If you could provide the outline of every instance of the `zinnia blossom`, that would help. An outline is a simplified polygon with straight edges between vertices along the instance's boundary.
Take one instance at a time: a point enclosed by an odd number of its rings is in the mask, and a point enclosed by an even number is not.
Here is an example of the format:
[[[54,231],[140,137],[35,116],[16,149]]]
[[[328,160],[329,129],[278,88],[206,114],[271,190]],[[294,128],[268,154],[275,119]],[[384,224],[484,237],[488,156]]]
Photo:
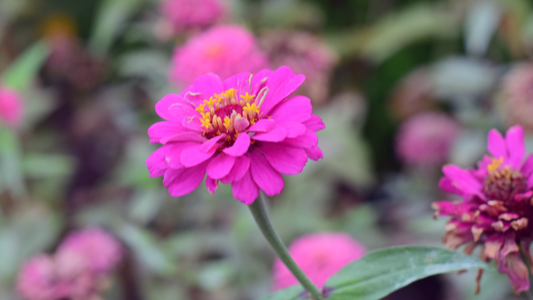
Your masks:
[[[456,121],[444,113],[426,112],[414,116],[402,124],[396,139],[396,152],[399,158],[406,164],[422,167],[434,167],[443,164],[449,156],[450,151],[454,143],[460,132],[460,128]]]
[[[190,85],[197,77],[207,73],[212,72],[220,76],[223,80],[235,74],[243,72],[255,73],[269,66],[266,56],[258,47],[254,36],[242,27],[233,25],[231,26],[218,26],[194,37],[184,45],[176,49],[174,54],[171,72],[170,76],[172,81],[183,87]]]
[[[88,267],[92,272],[99,273],[107,272],[116,266],[122,257],[122,248],[119,242],[114,237],[102,230],[97,228],[89,228],[69,234],[60,245],[57,252],[59,256],[67,252],[76,253],[80,255],[87,261]]]
[[[0,86],[0,122],[6,125],[11,127],[15,127],[21,123],[22,119],[23,108],[23,104],[22,99],[19,93],[6,87]]]
[[[529,155],[524,162],[525,149],[523,129],[517,125],[508,130],[505,137],[495,130],[491,130],[488,136],[488,151],[490,155],[485,156],[478,164],[478,168],[466,170],[453,165],[448,165],[442,168],[444,175],[439,184],[444,191],[461,196],[463,201],[447,201],[434,203],[433,207],[437,210],[436,215],[452,217],[447,225],[444,240],[447,248],[455,249],[462,245],[466,245],[464,251],[469,255],[478,244],[482,247],[481,258],[485,260],[495,260],[501,273],[507,274],[516,293],[528,290],[530,285],[527,265],[521,258],[521,254],[526,258],[529,264],[533,263],[533,258],[530,253],[530,244],[533,240],[533,230],[532,226],[533,214],[532,198],[533,192],[533,155]]]
[[[260,38],[260,44],[266,51],[273,66],[277,67],[285,65],[290,67],[295,72],[300,73],[306,76],[306,81],[298,91],[312,99],[313,103],[320,103],[324,102],[329,94],[330,75],[338,59],[335,53],[318,37],[306,32],[283,32],[275,31]]]
[[[513,68],[511,72],[506,77],[504,83],[504,94],[506,106],[506,118],[508,123],[521,125],[528,131],[533,131],[533,120],[531,116],[533,113],[533,64],[529,63],[530,64],[521,64]]]
[[[345,233],[323,232],[303,236],[295,240],[288,249],[295,262],[318,288],[322,289],[327,280],[348,264],[362,257],[366,252],[365,247],[355,240],[349,235]],[[286,266],[277,258],[274,264],[273,271],[273,291],[280,290],[299,283]]]
[[[71,233],[61,244],[54,255],[39,255],[27,261],[22,267],[17,280],[17,289],[22,298],[28,300],[57,300],[61,299],[84,300],[91,300],[100,299],[99,295],[106,289],[109,273],[116,265],[121,257],[121,246],[112,236],[97,228],[92,228]]]
[[[58,299],[58,294],[55,281],[56,277],[55,272],[55,267],[53,259],[46,255],[40,255],[28,260],[22,267],[17,280],[17,291],[24,299],[33,300],[54,300]]]
[[[223,17],[225,13],[225,9],[219,0],[165,0],[160,5],[160,11],[166,23],[168,23],[174,33],[178,33],[187,30],[202,29],[214,24]]]
[[[214,193],[220,183],[231,184],[234,197],[245,204],[251,204],[258,196],[260,189],[270,196],[279,194],[285,185],[281,174],[297,174],[301,172],[309,158],[316,160],[322,158],[322,152],[317,145],[318,139],[315,132],[325,127],[320,118],[312,114],[311,100],[303,96],[290,96],[304,81],[304,75],[296,75],[287,67],[282,67],[275,71],[263,70],[256,74],[241,73],[222,81],[220,77],[212,73],[198,77],[193,84],[179,95],[173,94],[168,95],[158,102],[155,109],[158,115],[165,120],[152,125],[148,131],[152,143],[164,144],[148,158],[146,162],[151,177],[164,176],[163,183],[173,197],[177,197],[185,195],[195,190],[207,174],[206,184],[209,192]]]

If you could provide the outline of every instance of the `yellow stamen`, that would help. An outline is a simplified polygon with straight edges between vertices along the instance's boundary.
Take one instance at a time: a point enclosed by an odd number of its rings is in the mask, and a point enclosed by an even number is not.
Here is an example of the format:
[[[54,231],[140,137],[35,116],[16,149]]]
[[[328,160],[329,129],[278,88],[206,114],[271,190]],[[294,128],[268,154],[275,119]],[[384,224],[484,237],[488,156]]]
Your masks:
[[[226,116],[224,119],[224,127],[229,131],[230,131],[232,126],[232,122],[231,119]]]
[[[239,97],[244,98],[242,99],[246,102],[248,102],[252,101],[255,97],[255,95],[249,95],[247,92],[244,96],[242,95]]]
[[[246,111],[249,116],[254,116],[256,112],[258,115],[260,108],[258,105],[257,107],[255,103],[254,102],[251,106],[248,102],[243,108],[243,110]]]
[[[196,108],[196,112],[197,111],[203,115],[203,114],[205,111],[205,103],[201,104]]]
[[[503,162],[503,157],[498,158],[500,159],[496,159],[494,158],[491,164],[487,165],[489,166],[487,167],[489,172],[492,172],[496,170],[500,167]]]
[[[211,124],[211,123],[210,119],[205,119],[205,118],[201,120],[201,127],[205,127],[206,129],[210,129],[209,128]]]

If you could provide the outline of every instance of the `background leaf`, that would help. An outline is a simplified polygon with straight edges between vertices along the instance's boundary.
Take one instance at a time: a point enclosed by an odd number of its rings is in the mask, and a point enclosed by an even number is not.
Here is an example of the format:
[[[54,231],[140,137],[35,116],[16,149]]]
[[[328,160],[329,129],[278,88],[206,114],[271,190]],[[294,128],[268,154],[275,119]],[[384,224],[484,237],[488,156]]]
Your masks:
[[[124,30],[124,23],[139,7],[144,2],[141,0],[107,0],[102,3],[98,15],[96,19],[92,37],[89,43],[91,49],[97,54],[102,56],[107,53],[114,39],[120,31]]]
[[[13,63],[5,72],[3,75],[2,80],[5,85],[17,91],[23,91],[29,86],[47,57],[49,52],[48,48],[44,42],[38,41],[18,57]]]
[[[300,294],[302,294],[303,290],[301,286],[299,284],[298,286],[294,286],[278,291],[277,292],[266,297],[259,299],[262,300],[291,300],[298,299]]]
[[[395,247],[373,251],[342,269],[327,282],[326,286],[334,289],[327,300],[346,300],[350,299],[367,300],[375,300],[380,299],[394,291],[408,285],[413,282],[429,276],[439,274],[475,268],[490,269],[489,265],[478,259],[459,252],[450,251],[440,248],[406,246],[408,247]]]

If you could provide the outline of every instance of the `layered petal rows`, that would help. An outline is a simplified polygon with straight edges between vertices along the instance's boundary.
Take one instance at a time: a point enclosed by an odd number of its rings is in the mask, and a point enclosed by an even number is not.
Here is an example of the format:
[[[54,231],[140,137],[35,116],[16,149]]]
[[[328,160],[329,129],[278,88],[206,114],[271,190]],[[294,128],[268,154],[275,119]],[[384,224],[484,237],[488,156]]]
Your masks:
[[[504,138],[497,130],[491,130],[488,136],[488,151],[490,155],[485,156],[478,164],[478,168],[467,170],[449,164],[443,168],[444,175],[439,184],[444,191],[461,196],[464,200],[455,202],[447,201],[433,203],[437,216],[447,216],[451,217],[446,227],[444,242],[448,248],[455,249],[462,245],[466,245],[464,251],[470,255],[477,245],[482,245],[481,258],[487,261],[495,260],[501,273],[508,275],[516,293],[528,290],[530,285],[527,265],[520,256],[524,256],[530,265],[533,261],[529,250],[530,244],[533,240],[532,224],[533,218],[533,155],[529,155],[524,162],[525,149],[523,129],[517,125],[508,130]]]
[[[164,120],[153,125],[147,130],[152,143],[159,143],[163,145],[147,159],[146,164],[152,177],[164,176],[163,182],[172,196],[177,197],[185,195],[195,190],[205,177],[207,190],[213,194],[220,183],[231,184],[234,197],[245,204],[252,204],[262,190],[269,196],[279,194],[285,185],[281,174],[293,175],[301,172],[309,158],[317,160],[322,158],[322,153],[318,145],[318,138],[315,132],[325,127],[320,118],[312,114],[311,100],[307,97],[290,95],[304,82],[304,76],[294,74],[289,67],[281,67],[275,71],[263,70],[254,75],[247,73],[238,74],[223,81],[216,75],[211,73],[198,77],[193,84],[178,95],[174,94],[167,95],[156,104],[156,112]]]

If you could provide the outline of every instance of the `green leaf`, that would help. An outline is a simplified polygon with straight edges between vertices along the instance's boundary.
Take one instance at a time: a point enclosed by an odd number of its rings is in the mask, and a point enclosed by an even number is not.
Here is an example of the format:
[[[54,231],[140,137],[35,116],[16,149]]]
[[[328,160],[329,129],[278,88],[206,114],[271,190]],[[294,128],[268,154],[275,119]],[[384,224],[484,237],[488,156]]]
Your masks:
[[[261,300],[286,300],[305,299],[305,298],[298,297],[303,293],[303,288],[299,285],[295,286],[293,286],[286,289],[280,290],[275,293],[260,299]]]
[[[8,190],[16,196],[21,196],[26,193],[24,179],[22,172],[21,163],[21,147],[15,133],[6,127],[0,126],[0,192]]]
[[[124,223],[115,227],[115,232],[133,251],[138,259],[146,268],[155,273],[163,276],[172,274],[176,271],[175,264],[165,252],[161,248],[158,244],[155,238],[148,230],[129,224]]]
[[[124,28],[125,23],[130,16],[137,10],[144,1],[142,0],[104,0],[101,6],[96,20],[91,39],[89,43],[90,48],[98,55],[102,56],[106,55],[114,39]]]
[[[451,251],[439,248],[406,246],[407,247],[396,247],[377,250],[369,253],[362,258],[348,265],[327,281],[326,286],[333,289],[327,300],[375,300],[383,298],[392,292],[406,286],[415,281],[433,275],[475,268],[492,269],[488,264],[474,257],[458,252]]]
[[[329,41],[341,56],[349,56],[355,54],[371,60],[376,63],[380,63],[401,49],[413,43],[429,38],[449,39],[458,35],[460,31],[460,20],[458,15],[454,11],[441,6],[427,5],[417,5],[406,9],[383,18],[376,24],[363,30],[357,29],[347,32],[330,36]]]
[[[28,88],[28,87],[35,77],[41,66],[47,58],[49,51],[48,46],[42,41],[37,42],[19,56],[5,72],[2,77],[2,82],[9,87],[20,92]]]

